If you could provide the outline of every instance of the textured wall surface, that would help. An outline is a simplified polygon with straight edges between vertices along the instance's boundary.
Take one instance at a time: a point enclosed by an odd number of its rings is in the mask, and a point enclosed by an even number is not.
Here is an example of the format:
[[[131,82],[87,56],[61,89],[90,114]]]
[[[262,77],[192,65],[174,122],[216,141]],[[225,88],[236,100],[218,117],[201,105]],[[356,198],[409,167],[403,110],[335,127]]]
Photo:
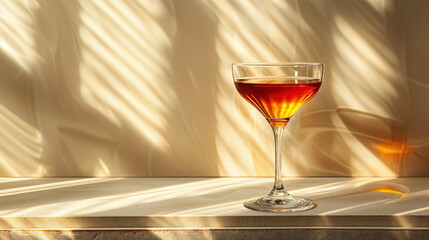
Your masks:
[[[157,1],[135,0],[0,0],[0,176],[268,176],[273,174],[273,142],[271,130],[263,117],[239,96],[232,83],[231,62],[260,62],[321,61],[326,64],[325,79],[319,94],[296,114],[285,130],[284,142],[283,174],[294,176],[429,176],[429,80],[427,76],[429,65],[429,2],[424,0],[404,1],[385,0],[359,1],[327,0],[281,1],[215,0],[161,0]]]

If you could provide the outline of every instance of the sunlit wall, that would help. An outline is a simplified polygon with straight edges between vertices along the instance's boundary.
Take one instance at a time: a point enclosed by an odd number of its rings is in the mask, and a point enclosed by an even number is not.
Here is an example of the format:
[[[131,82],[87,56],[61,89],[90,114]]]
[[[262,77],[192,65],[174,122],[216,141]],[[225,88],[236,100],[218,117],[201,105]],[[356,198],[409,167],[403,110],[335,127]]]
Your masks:
[[[0,176],[273,176],[273,135],[265,119],[239,96],[232,83],[231,62],[324,62],[326,66],[324,83],[317,96],[295,115],[286,128],[283,141],[283,173],[287,176],[429,176],[429,80],[426,73],[429,66],[429,2],[424,0],[405,1],[383,0],[362,1],[322,0],[273,0],[267,1],[230,0],[0,0]]]

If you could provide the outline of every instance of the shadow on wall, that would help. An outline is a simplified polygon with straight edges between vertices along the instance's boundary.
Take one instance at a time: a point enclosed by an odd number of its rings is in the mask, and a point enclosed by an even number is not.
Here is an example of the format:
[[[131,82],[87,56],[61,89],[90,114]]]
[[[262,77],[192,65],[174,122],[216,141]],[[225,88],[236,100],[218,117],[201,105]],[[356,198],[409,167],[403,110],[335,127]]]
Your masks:
[[[357,1],[351,3],[330,1],[325,6],[330,9],[331,23],[327,24],[331,34],[323,35],[318,39],[325,48],[321,47],[320,53],[328,58],[323,61],[328,65],[324,85],[315,100],[303,109],[300,121],[300,134],[298,138],[298,155],[294,158],[299,175],[379,176],[427,176],[428,161],[424,154],[418,154],[423,150],[422,145],[412,144],[420,137],[410,132],[410,118],[414,120],[427,118],[426,113],[422,113],[418,116],[412,116],[412,106],[417,105],[422,108],[421,102],[426,98],[421,95],[418,97],[412,96],[412,82],[407,80],[408,65],[414,65],[415,59],[404,59],[404,55],[412,45],[408,44],[404,39],[419,41],[426,37],[416,40],[413,35],[407,33],[409,27],[412,31],[429,32],[417,23],[422,22],[425,14],[416,14],[415,5],[428,10],[429,5],[416,2],[409,4],[387,1],[376,3]],[[317,26],[317,17],[308,21],[311,26]],[[320,9],[315,4],[313,10]],[[428,49],[429,45],[425,44],[424,49]],[[420,80],[426,79],[420,74]],[[300,9],[307,12],[312,10]],[[412,12],[414,19],[410,18]]]
[[[328,0],[324,1],[169,1],[42,1],[5,1],[0,9],[0,175],[5,176],[269,176],[273,174],[273,143],[271,130],[263,118],[236,93],[232,81],[230,63],[235,62],[250,62],[323,61],[326,65],[326,77],[318,96],[304,107],[292,120],[286,129],[284,143],[284,174],[295,176],[428,176],[428,113],[423,110],[429,88],[423,64],[429,61],[429,33],[424,24],[429,4],[422,0],[409,2],[381,1],[376,2]]]
[[[204,4],[186,1],[174,3],[170,1],[146,2],[124,1],[84,2],[74,1],[40,1],[29,8],[22,2],[8,3],[5,10],[16,10],[17,15],[29,15],[29,21],[20,25],[22,31],[27,30],[29,39],[34,40],[28,48],[34,52],[35,60],[21,68],[5,65],[3,77],[8,88],[21,90],[20,95],[4,96],[3,104],[21,104],[17,106],[4,106],[2,117],[6,118],[12,114],[9,109],[15,109],[31,116],[22,117],[34,125],[33,138],[21,139],[18,132],[26,129],[19,125],[8,132],[6,137],[13,138],[18,145],[9,146],[10,139],[5,139],[3,175],[34,176],[38,165],[43,169],[36,173],[43,176],[98,176],[203,175],[217,175],[213,137],[214,121],[213,98],[214,71],[216,67],[214,52],[210,53],[207,49],[214,51],[213,40],[215,19],[204,11]],[[12,149],[19,150],[20,144],[26,145],[26,140],[35,145],[31,156],[24,155],[19,159]],[[196,11],[197,15],[187,14],[187,5],[200,8],[204,12]],[[24,79],[26,86],[14,86],[16,76]],[[195,59],[207,59],[207,63],[197,67]],[[14,58],[17,63],[23,65],[26,61]],[[203,31],[207,40],[199,42]],[[7,123],[16,121],[12,116],[6,119]],[[4,22],[12,19],[14,15],[5,17]],[[7,42],[15,41],[13,34]],[[200,129],[206,129],[205,134],[200,133]],[[176,22],[176,13],[180,16]],[[10,45],[16,50],[18,46]]]

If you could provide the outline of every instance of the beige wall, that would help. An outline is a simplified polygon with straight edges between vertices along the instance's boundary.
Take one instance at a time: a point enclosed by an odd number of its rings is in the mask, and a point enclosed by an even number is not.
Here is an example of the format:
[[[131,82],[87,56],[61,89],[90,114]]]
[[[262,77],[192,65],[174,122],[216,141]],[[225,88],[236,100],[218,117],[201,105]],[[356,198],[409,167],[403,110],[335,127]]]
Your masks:
[[[367,1],[319,0],[308,1],[188,0],[155,1],[109,0],[102,1],[76,0],[0,0],[0,176],[269,176],[273,174],[273,142],[271,130],[261,115],[238,95],[233,86],[230,66],[231,62],[300,61],[323,61],[327,67],[323,85],[318,95],[295,116],[285,130],[283,173],[289,176],[429,176],[429,81],[426,73],[429,68],[429,1],[421,0],[408,1],[378,0]]]

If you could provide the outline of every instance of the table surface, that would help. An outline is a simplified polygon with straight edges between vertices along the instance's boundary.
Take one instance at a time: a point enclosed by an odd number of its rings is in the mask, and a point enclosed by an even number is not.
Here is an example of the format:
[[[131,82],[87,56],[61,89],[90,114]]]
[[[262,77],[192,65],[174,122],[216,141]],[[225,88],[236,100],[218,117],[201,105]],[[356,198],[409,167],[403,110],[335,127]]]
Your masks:
[[[271,213],[252,211],[243,207],[242,202],[249,198],[263,195],[269,192],[273,183],[273,178],[0,178],[0,229],[52,228],[319,228],[404,228],[429,229],[429,178],[285,178],[284,182],[287,189],[291,194],[311,198],[319,205],[311,211],[292,213]]]

